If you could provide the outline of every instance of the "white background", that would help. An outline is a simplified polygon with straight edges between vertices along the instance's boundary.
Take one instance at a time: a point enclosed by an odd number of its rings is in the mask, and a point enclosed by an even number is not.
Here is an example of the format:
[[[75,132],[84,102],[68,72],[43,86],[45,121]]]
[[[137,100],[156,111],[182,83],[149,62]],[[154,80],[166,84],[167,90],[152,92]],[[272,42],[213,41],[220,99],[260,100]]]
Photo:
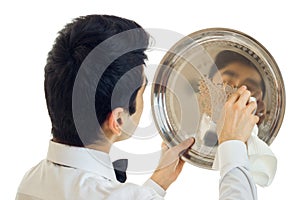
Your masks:
[[[225,27],[239,30],[255,38],[267,48],[275,58],[280,68],[285,82],[287,97],[287,104],[284,122],[276,139],[271,146],[278,159],[278,170],[274,182],[267,188],[258,188],[259,199],[297,199],[299,195],[299,188],[296,184],[300,177],[298,161],[299,157],[299,100],[297,99],[299,90],[299,42],[300,30],[299,23],[300,13],[296,1],[260,1],[256,0],[248,1],[216,1],[210,0],[193,2],[186,0],[177,2],[173,1],[114,1],[110,0],[102,1],[91,0],[79,1],[61,1],[56,0],[48,1],[15,1],[1,2],[0,10],[1,30],[0,45],[1,57],[0,90],[1,94],[0,103],[0,132],[1,136],[0,153],[1,164],[0,177],[1,199],[14,199],[19,182],[26,171],[46,156],[48,142],[51,137],[50,130],[50,121],[48,116],[44,97],[43,84],[43,69],[46,62],[46,56],[52,45],[57,33],[67,22],[76,17],[89,14],[111,14],[135,20],[145,28],[159,28],[168,29],[185,35],[201,29],[213,27]],[[175,183],[168,189],[166,199],[218,199],[218,173],[202,169],[186,164],[181,175]],[[161,140],[158,135],[147,141],[133,139],[127,143],[121,144],[122,148],[134,149],[144,152],[149,152],[159,149]],[[129,181],[140,184],[148,178],[151,174],[129,175]],[[144,96],[146,103],[143,122],[146,127],[150,116],[148,91]],[[157,64],[160,59],[159,55],[149,57],[149,64]]]

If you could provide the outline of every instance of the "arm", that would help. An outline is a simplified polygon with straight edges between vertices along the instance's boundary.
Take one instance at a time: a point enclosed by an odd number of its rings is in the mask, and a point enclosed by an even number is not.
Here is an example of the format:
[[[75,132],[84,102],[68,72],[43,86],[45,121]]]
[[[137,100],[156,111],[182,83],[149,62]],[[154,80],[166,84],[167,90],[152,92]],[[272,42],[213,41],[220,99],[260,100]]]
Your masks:
[[[225,142],[220,145],[218,150],[220,163],[221,163],[220,174],[221,176],[219,188],[219,199],[222,200],[230,199],[233,200],[257,200],[257,194],[256,187],[248,170],[249,163],[247,153],[246,146],[242,141],[235,140]]]
[[[163,200],[166,193],[162,188],[150,179],[149,180],[145,182],[143,186],[133,184],[131,183],[120,184],[118,188],[117,188],[109,194],[110,195],[104,199],[107,200]]]
[[[190,138],[175,146],[169,149],[163,142],[162,153],[159,165],[149,180],[148,180],[141,186],[136,185],[130,183],[120,184],[120,186],[110,193],[106,200],[160,200],[164,199],[164,197],[169,186],[176,180],[180,173],[183,167],[184,163],[180,158],[181,154],[187,149],[194,143],[194,139]]]
[[[219,189],[219,196],[220,200],[224,200],[228,199],[235,200],[235,199],[242,200],[253,200],[257,199],[256,186],[248,170],[248,162],[249,162],[245,143],[248,139],[254,126],[259,120],[259,118],[253,114],[257,106],[256,102],[252,102],[248,103],[251,93],[247,90],[245,86],[242,86],[237,92],[232,95],[226,103],[223,110],[220,121],[218,124],[218,131],[219,145],[218,149],[220,168],[220,175],[221,177]]]
[[[157,168],[151,177],[151,179],[159,185],[165,190],[175,181],[181,172],[184,164],[184,161],[179,157],[195,142],[194,138],[190,138],[175,146],[169,149],[165,143],[162,144],[162,152],[160,162]]]

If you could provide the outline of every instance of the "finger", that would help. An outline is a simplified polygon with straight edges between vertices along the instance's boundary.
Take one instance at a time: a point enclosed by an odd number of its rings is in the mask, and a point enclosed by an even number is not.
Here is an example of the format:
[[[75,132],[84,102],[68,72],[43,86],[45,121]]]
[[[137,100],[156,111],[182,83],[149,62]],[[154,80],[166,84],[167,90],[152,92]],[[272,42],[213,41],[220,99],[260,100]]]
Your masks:
[[[253,118],[253,123],[256,124],[258,123],[260,118],[256,115],[254,115]]]
[[[185,163],[182,159],[179,159],[179,161],[176,167],[175,173],[177,174],[181,174],[180,173],[182,170]]]
[[[238,100],[240,96],[247,88],[247,87],[243,85],[244,86],[242,86],[233,94],[232,94],[228,100],[228,104],[229,103],[233,104],[234,103]]]
[[[258,101],[257,104],[257,115],[260,117],[265,114],[266,110],[265,105],[263,101]]]
[[[251,97],[251,92],[249,90],[245,90],[240,96],[237,102],[239,105],[246,105],[249,101],[250,95]]]
[[[179,144],[171,148],[174,153],[174,154],[179,155],[183,150],[187,149],[194,143],[195,139],[192,137],[190,138],[185,140]]]
[[[168,147],[166,143],[164,142],[162,142],[161,147],[163,149],[168,149]]]
[[[259,90],[252,93],[253,98],[254,96],[258,101],[261,100],[262,100],[263,95],[262,91]]]
[[[166,143],[164,142],[163,141],[161,145],[161,149],[164,153],[165,152],[168,150],[168,147]]]
[[[249,114],[255,114],[257,107],[257,103],[258,102],[254,101],[252,102],[251,102],[248,104],[246,110],[247,108],[246,112]]]

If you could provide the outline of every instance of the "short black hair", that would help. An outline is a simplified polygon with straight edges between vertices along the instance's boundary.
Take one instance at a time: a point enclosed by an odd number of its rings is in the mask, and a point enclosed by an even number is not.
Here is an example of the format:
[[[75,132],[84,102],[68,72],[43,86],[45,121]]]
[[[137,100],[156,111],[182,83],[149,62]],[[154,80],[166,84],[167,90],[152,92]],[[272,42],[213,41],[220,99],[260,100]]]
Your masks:
[[[47,62],[45,68],[45,76],[44,87],[47,106],[52,124],[52,134],[54,139],[61,143],[74,146],[82,146],[90,144],[99,139],[99,130],[92,130],[83,142],[76,129],[73,117],[72,106],[72,98],[74,82],[80,67],[84,60],[93,49],[97,47],[100,43],[113,36],[128,30],[139,29],[139,34],[134,36],[141,43],[143,47],[148,47],[149,35],[140,25],[133,21],[115,16],[107,15],[87,15],[75,19],[64,27],[59,33],[51,50],[48,54]],[[124,54],[115,59],[105,70],[97,84],[95,96],[95,110],[99,124],[102,125],[113,108],[111,104],[112,93],[117,82],[128,72],[134,68],[135,73],[129,73],[129,83],[122,88],[123,92],[131,95],[129,102],[128,101],[126,106],[120,97],[120,103],[115,104],[122,106],[132,115],[135,111],[135,101],[138,89],[130,86],[142,86],[144,79],[143,73],[144,61],[147,57],[144,52],[147,48],[141,48]],[[105,67],[100,64],[97,68]]]
[[[214,64],[215,67],[212,67],[210,72],[209,75],[211,77],[218,71],[216,70],[220,70],[233,62],[239,62],[247,66],[250,66],[256,69],[256,66],[248,59],[242,55],[236,52],[229,50],[223,50],[217,54],[214,62],[215,66]]]
[[[252,62],[247,58],[241,54],[230,50],[224,50],[220,52],[219,52],[216,57],[214,62],[214,66],[211,69],[209,73],[209,77],[212,78],[218,70],[220,70],[230,64],[234,62],[238,62],[247,66],[254,68],[259,74],[261,77],[261,75],[254,63]],[[262,86],[263,97],[265,94],[265,85],[262,77],[261,88]]]

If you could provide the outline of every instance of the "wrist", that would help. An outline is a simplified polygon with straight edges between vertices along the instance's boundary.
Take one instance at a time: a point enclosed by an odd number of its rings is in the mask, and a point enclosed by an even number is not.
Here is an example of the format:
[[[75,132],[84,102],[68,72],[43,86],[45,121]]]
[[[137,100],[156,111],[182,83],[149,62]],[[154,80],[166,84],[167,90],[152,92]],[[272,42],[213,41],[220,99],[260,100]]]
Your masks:
[[[162,197],[164,197],[166,194],[166,192],[163,188],[150,178],[142,185],[150,188],[151,188],[158,194]]]
[[[152,176],[149,178],[152,180],[162,188],[166,191],[171,184],[171,182],[170,184],[167,178],[160,175],[159,174],[158,172],[154,172]]]
[[[218,142],[219,140],[219,144],[221,144],[227,141],[236,140],[246,143],[244,142],[248,141],[244,139],[246,138],[236,136],[232,137],[221,137],[223,136],[219,137]]]

